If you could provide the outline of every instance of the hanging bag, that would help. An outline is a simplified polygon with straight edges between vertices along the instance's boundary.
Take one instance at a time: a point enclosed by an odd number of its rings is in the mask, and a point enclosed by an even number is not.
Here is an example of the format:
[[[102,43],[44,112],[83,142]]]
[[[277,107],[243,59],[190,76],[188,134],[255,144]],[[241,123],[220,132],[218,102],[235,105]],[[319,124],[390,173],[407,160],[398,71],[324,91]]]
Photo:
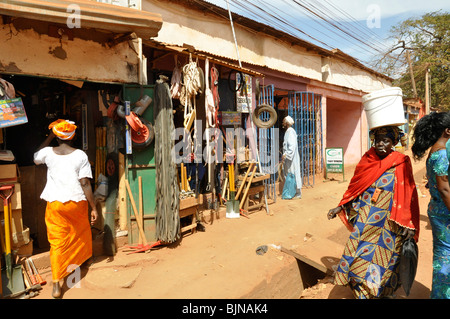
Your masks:
[[[285,183],[283,189],[282,195],[282,199],[291,199],[295,196],[296,192],[296,179],[294,174],[292,173],[288,173],[286,177]]]
[[[402,250],[400,258],[399,273],[401,283],[405,292],[407,296],[410,294],[410,290],[414,281],[417,269],[418,257],[418,246],[413,238],[409,238],[403,243]]]

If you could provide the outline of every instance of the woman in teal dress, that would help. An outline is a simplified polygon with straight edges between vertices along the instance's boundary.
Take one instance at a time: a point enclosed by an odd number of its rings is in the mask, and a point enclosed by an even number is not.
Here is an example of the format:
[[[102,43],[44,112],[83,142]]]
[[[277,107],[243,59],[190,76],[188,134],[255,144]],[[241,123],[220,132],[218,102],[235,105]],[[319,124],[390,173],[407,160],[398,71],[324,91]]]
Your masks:
[[[450,137],[450,112],[444,112],[438,113],[434,112],[419,120],[416,125],[414,130],[412,151],[415,159],[422,159],[428,149],[430,149],[426,164],[427,177],[431,198],[427,211],[432,229],[433,239],[433,274],[432,289],[430,297],[433,299],[450,299],[450,187],[448,178],[449,162],[446,149],[446,144]]]

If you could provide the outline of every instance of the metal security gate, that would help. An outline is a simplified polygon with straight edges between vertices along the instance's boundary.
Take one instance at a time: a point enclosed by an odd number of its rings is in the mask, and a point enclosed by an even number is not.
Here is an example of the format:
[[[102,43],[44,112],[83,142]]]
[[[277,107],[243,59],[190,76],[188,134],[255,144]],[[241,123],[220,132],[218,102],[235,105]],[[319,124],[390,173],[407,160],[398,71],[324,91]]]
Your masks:
[[[279,161],[279,133],[278,128],[272,127],[268,129],[258,128],[257,132],[259,153],[261,166],[261,173],[270,174],[270,178],[264,181],[267,192],[268,198],[270,198],[276,203],[276,189],[275,185],[276,183],[277,165]],[[267,104],[273,107],[274,105],[274,86],[271,85],[261,87],[261,91],[259,99],[259,104]],[[267,121],[269,116],[266,111],[260,115],[261,120]]]
[[[300,156],[302,181],[303,187],[310,187],[314,186],[315,180],[315,174],[323,172],[323,150],[322,119],[321,96],[310,92],[289,92],[288,113],[295,121],[294,128],[297,134],[298,142],[298,147]]]

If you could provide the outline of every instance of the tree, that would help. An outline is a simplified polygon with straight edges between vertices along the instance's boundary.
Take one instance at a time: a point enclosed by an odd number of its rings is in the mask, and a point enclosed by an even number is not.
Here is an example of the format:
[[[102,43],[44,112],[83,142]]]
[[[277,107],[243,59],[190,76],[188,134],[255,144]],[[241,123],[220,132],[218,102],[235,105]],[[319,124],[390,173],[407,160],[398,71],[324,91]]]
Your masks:
[[[417,91],[417,97],[424,100],[425,94],[425,75],[428,68],[429,73],[430,93],[430,107],[442,110],[450,110],[450,14],[446,12],[442,13],[439,11],[428,13],[419,18],[411,18],[404,21],[397,26],[392,27],[390,31],[390,39],[396,43],[377,63],[374,67],[395,79],[393,85],[401,87],[406,98],[414,97],[413,83],[412,79],[414,79]],[[411,77],[408,59],[411,62],[413,77]],[[409,53],[410,59],[407,58]]]

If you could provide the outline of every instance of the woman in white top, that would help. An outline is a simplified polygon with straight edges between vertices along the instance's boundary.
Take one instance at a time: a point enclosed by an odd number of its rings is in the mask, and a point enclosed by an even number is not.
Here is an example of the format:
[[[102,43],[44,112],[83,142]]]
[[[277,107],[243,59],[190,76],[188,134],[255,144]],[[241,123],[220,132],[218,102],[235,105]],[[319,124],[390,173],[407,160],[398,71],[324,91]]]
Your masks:
[[[91,225],[95,222],[98,216],[95,206],[90,180],[92,176],[91,167],[87,156],[83,151],[74,148],[70,145],[75,133],[76,127],[72,121],[58,120],[49,125],[51,132],[34,155],[34,161],[37,165],[42,164],[47,165],[47,182],[41,196],[47,203],[45,217],[48,239],[50,243],[50,255],[53,285],[53,297],[58,299],[61,295],[60,281],[92,256],[92,237],[90,228],[88,206],[91,205]],[[56,136],[59,146],[53,147],[48,146]]]

